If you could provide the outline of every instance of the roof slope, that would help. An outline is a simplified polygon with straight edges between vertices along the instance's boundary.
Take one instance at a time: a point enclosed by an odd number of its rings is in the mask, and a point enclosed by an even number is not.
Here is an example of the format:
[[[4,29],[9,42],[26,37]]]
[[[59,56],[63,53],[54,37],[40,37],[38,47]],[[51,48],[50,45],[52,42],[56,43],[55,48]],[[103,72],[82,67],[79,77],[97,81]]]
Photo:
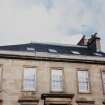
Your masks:
[[[26,44],[12,45],[4,46],[0,46],[0,50],[4,50],[19,51],[34,52],[44,52],[53,53],[57,54],[55,53],[60,54],[72,54],[76,55],[74,54],[79,55],[94,56],[96,56],[105,57],[105,53],[103,52],[94,52],[94,50],[90,49],[86,46],[81,46],[67,45],[53,44],[38,43],[28,43]]]

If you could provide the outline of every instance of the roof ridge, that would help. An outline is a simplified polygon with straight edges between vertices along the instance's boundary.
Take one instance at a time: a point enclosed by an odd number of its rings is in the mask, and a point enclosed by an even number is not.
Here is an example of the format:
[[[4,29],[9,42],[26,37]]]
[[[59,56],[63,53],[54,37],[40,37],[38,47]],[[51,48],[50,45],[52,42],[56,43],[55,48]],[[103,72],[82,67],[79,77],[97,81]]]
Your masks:
[[[24,45],[29,44],[31,43],[23,43],[19,44],[12,44],[4,45],[0,45],[0,47],[4,47],[13,46]]]
[[[48,43],[42,42],[32,42],[28,44],[40,44],[53,45],[58,46],[71,47],[78,47],[87,48],[87,46],[83,46],[71,44],[58,43],[54,42],[46,42]]]
[[[58,46],[71,47],[76,47],[87,48],[87,46],[83,46],[71,44],[66,44],[53,42],[46,42],[48,43],[44,42],[31,42],[29,43],[16,44],[13,44],[1,46],[0,47],[4,47],[13,46],[25,45],[34,44],[40,44],[49,45]]]

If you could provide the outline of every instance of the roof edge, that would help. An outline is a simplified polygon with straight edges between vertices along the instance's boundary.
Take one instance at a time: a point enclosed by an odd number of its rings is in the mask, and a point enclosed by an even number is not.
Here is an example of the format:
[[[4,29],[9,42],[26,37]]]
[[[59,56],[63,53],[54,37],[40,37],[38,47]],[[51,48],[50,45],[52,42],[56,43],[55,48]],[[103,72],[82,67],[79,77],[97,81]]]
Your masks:
[[[97,64],[99,63],[100,64],[105,64],[105,58],[101,57],[91,56],[77,55],[68,55],[54,54],[46,53],[38,52],[34,53],[36,52],[24,52],[10,51],[0,51],[0,58],[4,58],[15,59],[19,59],[34,60],[41,60],[45,61],[43,60],[55,61],[70,62],[79,62],[86,63],[84,62]]]

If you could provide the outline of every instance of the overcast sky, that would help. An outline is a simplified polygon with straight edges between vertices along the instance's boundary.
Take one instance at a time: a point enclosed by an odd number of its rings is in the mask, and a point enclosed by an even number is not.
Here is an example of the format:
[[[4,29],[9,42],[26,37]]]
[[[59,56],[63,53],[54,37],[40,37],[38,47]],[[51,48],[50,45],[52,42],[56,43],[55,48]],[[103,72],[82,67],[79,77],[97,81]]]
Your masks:
[[[105,0],[0,0],[0,45],[13,44],[19,43],[38,42],[48,42],[67,43],[73,44],[77,43],[82,36],[82,34],[86,34],[88,38],[92,33],[96,32],[98,33],[102,40],[102,49],[105,50]]]

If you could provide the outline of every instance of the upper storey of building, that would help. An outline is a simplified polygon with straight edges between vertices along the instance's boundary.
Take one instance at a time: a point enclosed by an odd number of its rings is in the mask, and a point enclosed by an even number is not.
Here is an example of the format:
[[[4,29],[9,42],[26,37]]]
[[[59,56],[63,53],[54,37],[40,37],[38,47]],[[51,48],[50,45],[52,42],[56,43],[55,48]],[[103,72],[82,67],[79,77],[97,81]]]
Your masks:
[[[73,45],[61,44],[56,44],[40,43],[30,43],[24,44],[14,45],[0,46],[0,52],[1,50],[10,51],[26,52],[35,52],[33,53],[38,52],[49,53],[54,54],[69,55],[79,55],[92,56],[105,57],[105,53],[101,51],[100,39],[97,35],[97,33],[96,33],[90,36],[92,37],[88,39],[86,39],[84,35],[79,42],[78,41],[77,45]]]

